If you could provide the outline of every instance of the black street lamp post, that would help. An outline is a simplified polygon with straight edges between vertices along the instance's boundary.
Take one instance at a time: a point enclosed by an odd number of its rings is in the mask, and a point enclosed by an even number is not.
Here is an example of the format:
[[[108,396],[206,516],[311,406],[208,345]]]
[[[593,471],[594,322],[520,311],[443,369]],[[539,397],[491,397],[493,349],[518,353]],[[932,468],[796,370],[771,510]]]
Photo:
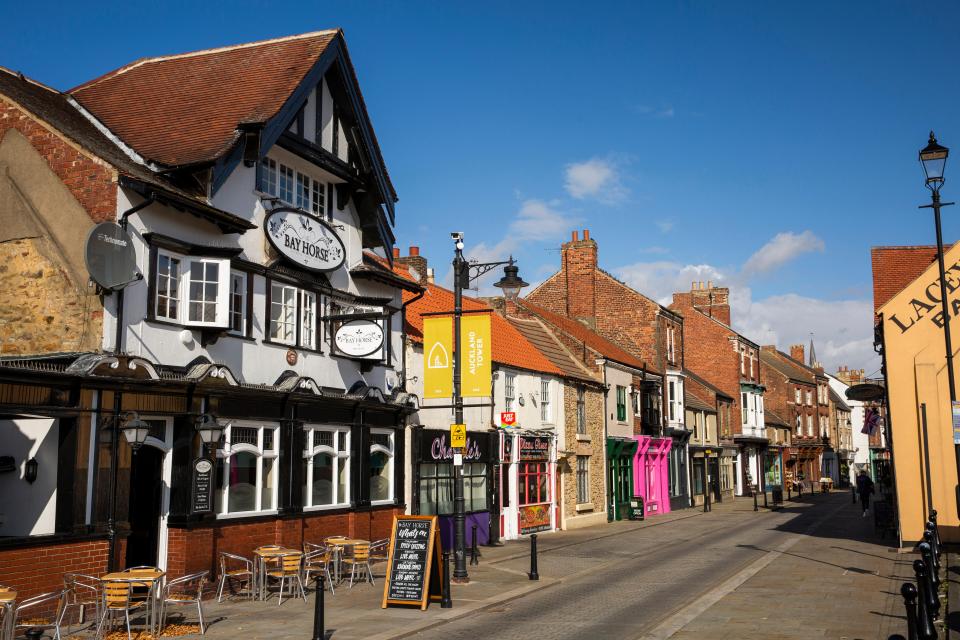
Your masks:
[[[940,207],[954,205],[952,202],[943,203],[940,199],[940,190],[943,186],[945,164],[949,153],[949,149],[939,144],[931,130],[927,146],[918,153],[925,174],[926,185],[931,192],[931,204],[922,206],[919,208],[932,208],[934,212],[940,282],[940,289],[949,391],[952,412],[956,396],[955,376],[953,362],[953,353],[950,329],[950,313],[945,276],[944,251],[941,224]],[[958,476],[960,479],[960,445],[955,444],[955,458]],[[960,483],[955,487],[958,513],[960,513]]]
[[[521,288],[528,285],[518,275],[518,269],[512,256],[508,261],[485,263],[468,262],[463,255],[463,232],[452,232],[451,236],[455,244],[455,256],[453,261],[454,279],[454,347],[453,395],[456,424],[463,424],[463,399],[461,393],[461,326],[463,289],[468,288],[471,282],[499,266],[504,266],[504,276],[493,285],[502,289],[505,298],[513,302],[519,294]],[[463,470],[461,465],[454,465],[454,563],[453,582],[465,583],[469,581],[466,559],[465,509]],[[458,454],[463,452],[457,448]]]

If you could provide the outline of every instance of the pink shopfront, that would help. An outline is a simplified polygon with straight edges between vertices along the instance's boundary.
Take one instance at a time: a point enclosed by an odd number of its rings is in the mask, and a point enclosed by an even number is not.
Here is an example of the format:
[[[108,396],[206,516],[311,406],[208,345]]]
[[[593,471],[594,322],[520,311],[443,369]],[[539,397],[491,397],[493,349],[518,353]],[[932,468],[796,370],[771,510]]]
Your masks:
[[[634,438],[638,443],[633,465],[634,475],[634,494],[643,497],[645,516],[651,516],[670,512],[669,473],[669,461],[672,442],[671,438],[658,438],[636,434]]]

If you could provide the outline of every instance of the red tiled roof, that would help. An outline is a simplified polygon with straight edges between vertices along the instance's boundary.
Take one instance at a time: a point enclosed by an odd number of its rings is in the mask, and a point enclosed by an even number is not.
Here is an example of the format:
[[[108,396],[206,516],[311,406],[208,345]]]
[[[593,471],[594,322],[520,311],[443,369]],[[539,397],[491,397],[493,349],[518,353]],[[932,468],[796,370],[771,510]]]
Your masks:
[[[874,308],[875,312],[888,301],[912,282],[937,258],[937,246],[884,246],[871,248]]]
[[[492,351],[493,361],[504,365],[562,376],[562,371],[552,363],[539,351],[504,318],[495,312],[487,305],[477,300],[463,296],[463,307],[464,311],[491,310]],[[423,297],[408,306],[406,316],[407,325],[406,330],[408,336],[413,342],[423,343],[423,313],[449,312],[452,316],[454,305],[454,292],[434,284],[427,284]],[[405,303],[414,298],[416,294],[404,291],[403,298]]]
[[[253,43],[177,55],[141,59],[74,88],[69,93],[126,143],[146,158],[165,165],[183,165],[214,160],[231,148],[238,137],[237,126],[241,123],[262,123],[274,116],[340,31],[329,30]]]
[[[634,368],[641,369],[645,368],[650,371],[657,371],[656,367],[648,363],[644,363],[612,342],[602,337],[580,322],[547,310],[524,299],[519,299],[518,304],[526,310],[553,325],[587,345],[588,347],[609,359]]]

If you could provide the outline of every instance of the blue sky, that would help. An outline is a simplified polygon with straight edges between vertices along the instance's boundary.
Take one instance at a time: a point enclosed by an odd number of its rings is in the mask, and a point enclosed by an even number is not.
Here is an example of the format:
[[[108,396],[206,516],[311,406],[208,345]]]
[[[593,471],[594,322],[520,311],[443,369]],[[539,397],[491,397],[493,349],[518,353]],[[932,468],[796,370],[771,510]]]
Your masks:
[[[399,198],[397,236],[401,247],[418,244],[443,276],[450,256],[449,230],[464,230],[469,253],[488,259],[514,252],[528,281],[539,281],[558,266],[558,247],[572,229],[587,227],[599,243],[602,266],[659,300],[696,279],[722,281],[734,290],[734,325],[757,342],[787,344],[816,335],[818,353],[830,370],[841,364],[878,368],[871,350],[871,281],[869,246],[884,244],[926,244],[934,239],[930,213],[915,208],[927,200],[916,155],[931,127],[946,146],[960,146],[960,91],[954,66],[960,59],[960,4],[953,2],[640,2],[618,3],[274,2],[227,3],[151,2],[102,3],[90,12],[81,4],[18,3],[4,8],[6,35],[0,43],[0,63],[63,90],[138,57],[192,50],[338,26],[343,28]],[[945,200],[960,199],[960,169],[955,161],[944,191]],[[945,210],[945,238],[957,238],[959,210]]]

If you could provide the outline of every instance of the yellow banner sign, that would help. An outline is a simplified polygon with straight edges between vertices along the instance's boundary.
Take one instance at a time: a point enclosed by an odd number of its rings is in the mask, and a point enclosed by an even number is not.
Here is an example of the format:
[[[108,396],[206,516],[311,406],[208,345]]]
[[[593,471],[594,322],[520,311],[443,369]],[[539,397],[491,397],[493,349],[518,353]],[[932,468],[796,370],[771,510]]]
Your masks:
[[[487,397],[491,395],[492,359],[491,346],[491,318],[489,313],[464,315],[461,322],[461,347],[463,351],[463,357],[461,370],[462,382],[462,397]]]
[[[466,439],[467,433],[465,424],[450,424],[450,446],[453,448],[466,448]]]
[[[429,317],[424,319],[424,398],[451,398],[453,391],[452,357],[453,351],[453,319],[449,317]]]

